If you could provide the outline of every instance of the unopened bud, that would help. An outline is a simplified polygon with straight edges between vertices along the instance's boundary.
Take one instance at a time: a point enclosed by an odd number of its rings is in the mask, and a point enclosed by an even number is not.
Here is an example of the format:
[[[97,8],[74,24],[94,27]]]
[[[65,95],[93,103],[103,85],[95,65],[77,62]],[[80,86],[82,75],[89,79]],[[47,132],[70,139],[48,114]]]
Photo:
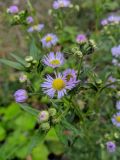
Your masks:
[[[47,122],[43,123],[40,125],[40,126],[43,131],[48,131],[50,128],[50,124]]]
[[[26,68],[30,68],[31,67],[31,63],[27,63],[26,66]]]
[[[81,51],[76,51],[74,54],[81,58],[83,57],[83,55]]]
[[[77,51],[79,51],[79,47],[74,47],[70,50],[74,53]]]
[[[48,111],[50,116],[53,117],[55,116],[57,112],[55,108],[50,108]]]
[[[19,80],[22,84],[23,83],[27,80],[27,75],[23,74],[21,74],[19,78]]]
[[[35,60],[33,60],[32,63],[35,64],[38,62]]]
[[[40,123],[42,122],[44,122],[48,121],[49,117],[49,115],[48,111],[42,111],[39,113],[38,120]]]
[[[25,59],[25,61],[29,62],[33,61],[33,57],[31,56],[27,56]]]

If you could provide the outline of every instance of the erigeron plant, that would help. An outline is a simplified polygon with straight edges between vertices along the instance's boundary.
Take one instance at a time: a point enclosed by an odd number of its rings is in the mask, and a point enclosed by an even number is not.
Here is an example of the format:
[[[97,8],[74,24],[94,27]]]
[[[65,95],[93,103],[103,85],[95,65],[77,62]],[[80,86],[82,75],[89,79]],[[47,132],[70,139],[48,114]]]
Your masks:
[[[111,130],[107,126],[107,124],[112,127],[112,123],[118,127],[120,126],[120,113],[115,114],[109,122],[107,115],[109,111],[105,109],[105,115],[101,112],[101,108],[103,109],[104,106],[100,107],[98,106],[99,98],[101,98],[101,94],[109,93],[108,88],[116,93],[115,89],[109,86],[115,85],[120,82],[118,80],[107,83],[108,76],[104,83],[94,71],[91,66],[87,66],[87,57],[91,58],[90,57],[94,52],[96,48],[96,45],[94,41],[90,39],[84,34],[79,34],[75,40],[74,38],[74,43],[67,47],[61,44],[59,37],[64,23],[64,17],[60,11],[67,8],[71,9],[75,8],[73,4],[68,0],[56,0],[53,4],[53,8],[51,12],[52,15],[57,17],[59,21],[55,33],[47,32],[49,33],[44,33],[45,24],[39,23],[35,24],[34,16],[33,16],[27,11],[19,11],[18,7],[12,6],[7,9],[11,20],[12,25],[20,25],[25,28],[26,33],[29,37],[29,41],[32,41],[30,48],[30,54],[23,59],[17,55],[11,53],[11,56],[17,61],[15,62],[4,59],[0,60],[3,63],[21,71],[22,71],[22,75],[19,77],[19,81],[26,86],[24,89],[19,89],[14,93],[14,97],[15,101],[19,104],[21,108],[36,117],[36,122],[39,126],[37,130],[37,136],[46,135],[53,126],[61,140],[68,148],[68,150],[75,147],[87,156],[93,158],[96,156],[100,160],[100,154],[96,155],[99,151],[99,149],[103,150],[106,146],[108,152],[114,153],[116,149],[116,145],[115,141],[120,137],[115,135],[118,134],[118,130],[113,130],[107,137],[106,135]],[[32,96],[36,97],[38,102],[46,97],[46,109],[38,110],[29,106],[31,105],[30,100]],[[36,87],[34,81],[39,82],[39,87]],[[61,50],[56,50],[57,45],[61,46]],[[95,129],[96,134],[94,137],[93,129]],[[102,24],[106,25],[105,20]],[[105,102],[104,97],[101,101]],[[95,149],[98,144],[100,146],[96,149]],[[94,146],[90,146],[92,142]],[[119,105],[117,102],[117,109]],[[80,149],[78,146],[80,143]]]

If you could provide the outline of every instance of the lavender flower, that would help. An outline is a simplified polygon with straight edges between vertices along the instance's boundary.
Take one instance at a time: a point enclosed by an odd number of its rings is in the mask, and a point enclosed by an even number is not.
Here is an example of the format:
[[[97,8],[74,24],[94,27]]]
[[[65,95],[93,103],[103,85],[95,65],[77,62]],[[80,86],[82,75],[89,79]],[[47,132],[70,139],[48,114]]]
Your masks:
[[[106,84],[117,82],[116,81],[116,78],[115,78],[111,76],[108,78],[108,82],[110,82]],[[117,87],[113,84],[109,86],[109,88],[113,88]]]
[[[56,55],[54,52],[50,52],[49,55],[45,56],[44,55],[43,62],[44,64],[49,66],[53,68],[60,67],[62,64],[63,66],[64,61],[64,57],[62,53],[60,52],[56,52]]]
[[[120,45],[113,47],[111,50],[113,56],[117,58],[120,57]]]
[[[77,79],[77,71],[76,71],[73,69],[66,69],[63,73],[63,75],[67,82],[68,85],[69,83],[72,84],[72,88],[74,88],[79,81]]]
[[[43,92],[49,96],[49,97],[53,98],[56,92],[57,94],[58,99],[62,98],[66,93],[67,95],[67,92],[65,91],[70,90],[72,89],[74,84],[72,82],[68,84],[67,84],[66,80],[60,72],[54,79],[53,79],[49,74],[45,80],[45,82],[41,85],[43,89]]]
[[[120,100],[116,102],[116,107],[119,111],[120,110]]]
[[[104,19],[101,21],[101,25],[104,26],[108,24],[108,20],[106,19]]]
[[[47,47],[48,48],[52,47],[52,44],[54,47],[54,44],[55,46],[58,41],[58,39],[56,35],[52,33],[48,33],[48,34],[44,36],[41,40],[43,47]]]
[[[19,12],[19,10],[17,6],[15,5],[11,6],[7,9],[7,11],[8,13],[15,14]]]
[[[114,142],[110,141],[109,140],[106,144],[108,152],[113,153],[111,152],[115,152],[116,148],[116,146]]]
[[[19,103],[25,102],[27,99],[28,98],[27,91],[23,89],[18,89],[20,90],[17,90],[14,94],[15,101]]]
[[[71,4],[70,0],[55,0],[53,3],[53,8],[56,9],[69,7]]]
[[[108,18],[108,21],[112,23],[118,23],[120,20],[120,16],[112,15],[111,14]]]
[[[118,112],[114,115],[113,115],[112,119],[111,119],[113,124],[118,127],[120,127],[120,112]]]
[[[28,24],[35,22],[34,21],[32,16],[28,16],[26,20]]]
[[[78,36],[77,34],[76,41],[78,43],[83,43],[87,41],[87,37],[83,34],[79,34]]]
[[[35,32],[35,31],[39,32],[44,28],[44,24],[37,24],[39,25],[35,25],[29,28],[27,31],[31,33],[31,32]]]

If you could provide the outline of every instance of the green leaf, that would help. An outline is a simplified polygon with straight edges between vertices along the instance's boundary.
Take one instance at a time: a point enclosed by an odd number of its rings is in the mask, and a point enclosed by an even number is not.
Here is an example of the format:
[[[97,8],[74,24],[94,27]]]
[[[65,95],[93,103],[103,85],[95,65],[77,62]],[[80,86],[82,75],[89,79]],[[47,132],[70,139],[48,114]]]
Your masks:
[[[39,50],[38,49],[35,43],[35,40],[33,39],[30,46],[30,57],[31,55],[34,59],[38,60],[40,56]]]
[[[35,109],[30,107],[26,104],[19,104],[20,107],[27,112],[33,115],[34,116],[38,116],[39,112],[39,111]]]
[[[28,155],[32,152],[33,148],[34,148],[39,144],[37,143],[42,143],[40,142],[44,141],[45,135],[46,137],[46,132],[40,131],[42,130],[37,130],[33,136],[32,137],[29,144],[28,149]]]
[[[27,65],[26,64],[25,60],[18,56],[12,53],[9,54],[14,58],[20,63],[23,65]]]
[[[4,64],[19,70],[24,70],[24,67],[20,64],[19,63],[8,60],[4,59],[0,59],[0,62]]]

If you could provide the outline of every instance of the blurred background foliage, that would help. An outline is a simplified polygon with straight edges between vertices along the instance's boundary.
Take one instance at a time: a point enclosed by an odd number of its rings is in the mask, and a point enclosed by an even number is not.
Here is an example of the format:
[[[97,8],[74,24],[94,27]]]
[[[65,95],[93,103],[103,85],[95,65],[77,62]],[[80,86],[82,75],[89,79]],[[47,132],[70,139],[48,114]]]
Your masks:
[[[64,154],[65,149],[66,150],[60,142],[54,130],[52,128],[45,138],[43,142],[38,144],[31,152],[31,145],[35,145],[33,141],[31,143],[32,136],[35,135],[34,140],[38,140],[38,133],[33,134],[35,128],[39,128],[36,124],[36,119],[27,113],[23,112],[16,103],[13,102],[13,94],[16,89],[21,87],[21,85],[18,81],[19,73],[13,70],[8,67],[0,65],[0,128],[0,160],[8,160],[6,159],[15,160],[47,160],[49,156],[49,160],[67,160],[67,158]],[[110,64],[112,59],[110,51],[111,47],[114,43],[108,39],[104,39],[101,30],[100,21],[105,17],[111,13],[120,13],[120,1],[118,0],[72,0],[73,3],[79,5],[80,9],[79,12],[77,12],[70,14],[66,12],[66,23],[67,25],[64,29],[65,32],[61,35],[61,41],[65,42],[69,40],[73,41],[78,33],[86,33],[88,37],[95,39],[97,44],[97,49],[96,53],[92,55],[90,63],[93,67],[94,65],[97,72],[98,70],[100,74],[100,78],[104,79],[105,71],[111,72]],[[27,8],[26,0],[0,0],[0,5],[0,57],[8,57],[10,52],[14,52],[22,56],[27,55],[28,49],[26,41],[27,37],[24,36],[24,31],[21,31],[20,27],[16,26],[12,27],[8,24],[5,13],[8,6],[12,4],[17,4],[21,8]],[[44,0],[31,0],[34,7],[37,11],[37,18],[49,28],[49,32],[53,30],[53,18],[48,15],[48,11],[52,5],[53,0],[42,1]],[[43,103],[47,100],[44,97],[37,105],[34,99],[33,106],[41,108],[43,107]],[[77,150],[72,150],[68,155],[74,152],[78,155]],[[75,160],[79,160],[78,157],[73,157]],[[118,41],[116,43],[120,42],[119,36],[117,37]]]

